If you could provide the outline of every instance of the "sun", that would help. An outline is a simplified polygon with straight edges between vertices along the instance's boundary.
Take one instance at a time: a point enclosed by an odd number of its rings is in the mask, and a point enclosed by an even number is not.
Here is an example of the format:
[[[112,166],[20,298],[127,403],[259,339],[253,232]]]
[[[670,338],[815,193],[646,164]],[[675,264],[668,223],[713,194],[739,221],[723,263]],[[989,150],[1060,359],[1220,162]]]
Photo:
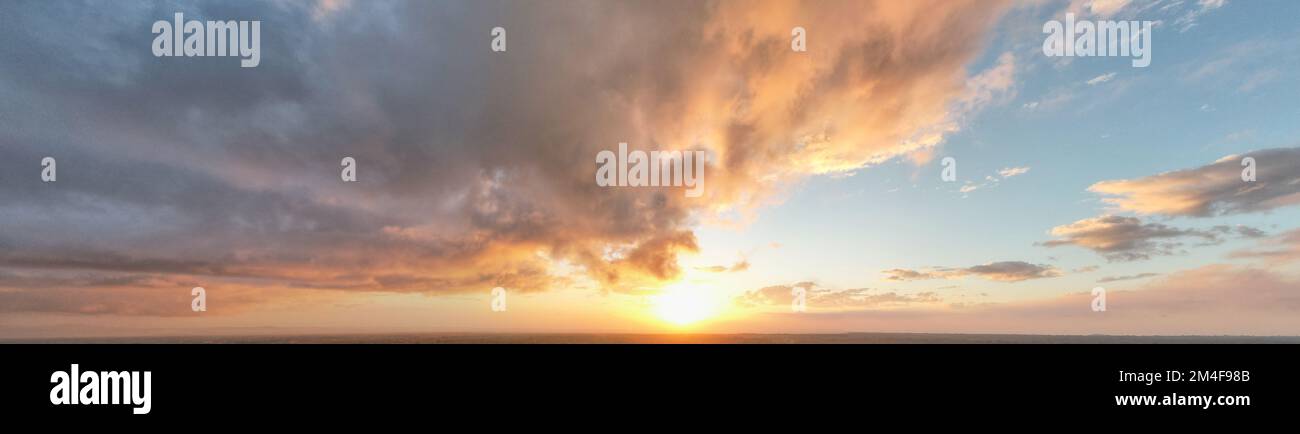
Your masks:
[[[654,305],[656,314],[661,319],[669,323],[680,326],[689,325],[713,317],[719,313],[721,303],[706,288],[681,285],[675,285],[664,288],[655,298]]]

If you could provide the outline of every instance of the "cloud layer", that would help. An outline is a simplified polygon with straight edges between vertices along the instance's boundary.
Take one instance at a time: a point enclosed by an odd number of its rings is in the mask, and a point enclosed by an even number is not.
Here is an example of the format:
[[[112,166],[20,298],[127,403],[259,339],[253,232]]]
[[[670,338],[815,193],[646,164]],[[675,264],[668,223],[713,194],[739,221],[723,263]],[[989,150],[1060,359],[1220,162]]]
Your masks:
[[[693,228],[725,213],[753,211],[791,183],[809,175],[852,170],[897,157],[923,155],[959,126],[962,116],[1008,90],[1014,57],[968,83],[966,69],[1006,2],[1005,1],[693,2],[664,7],[654,2],[274,2],[261,4],[202,1],[168,3],[36,2],[6,5],[0,16],[0,100],[0,149],[0,210],[7,228],[0,236],[0,286],[10,310],[147,314],[156,311],[129,307],[151,296],[100,282],[125,281],[264,288],[258,299],[291,294],[294,289],[451,293],[503,286],[519,291],[542,291],[581,277],[612,291],[628,291],[678,276],[677,255],[699,250]],[[672,188],[602,189],[593,184],[594,155],[623,141],[635,149],[709,150],[705,198],[689,199]],[[262,63],[255,69],[221,58],[153,58],[148,24],[179,11],[195,19],[261,19]],[[48,185],[28,174],[45,155],[58,158],[59,181]],[[796,25],[809,29],[808,53],[790,51],[790,29]],[[338,179],[341,158],[356,158],[359,182],[344,184]],[[491,53],[489,29],[508,28],[508,52]],[[25,279],[34,273],[61,284],[59,291],[34,290]],[[576,270],[576,276],[556,275],[557,264]]]
[[[949,279],[969,276],[973,276],[992,281],[1007,282],[1016,282],[1034,279],[1050,278],[1061,276],[1061,272],[1053,266],[1040,264],[1033,264],[1021,261],[1004,261],[962,268],[936,268],[928,270],[892,269],[884,271],[887,276],[886,280],[901,281],[907,281],[941,279]]]
[[[749,291],[735,298],[735,304],[744,307],[781,306],[791,306],[794,299],[794,288],[801,288],[805,290],[804,305],[808,308],[837,309],[845,308],[850,309],[879,308],[922,305],[938,303],[943,300],[934,292],[924,292],[913,294],[900,294],[896,292],[873,291],[867,288],[846,289],[838,290],[818,287],[814,282],[801,282],[793,285],[777,285]]]
[[[1144,284],[1133,290],[1112,290],[1107,293],[1107,309],[1103,313],[1091,310],[1093,295],[1085,290],[1051,298],[1000,303],[960,304],[951,302],[945,309],[919,305],[916,309],[867,309],[795,313],[772,313],[762,318],[764,325],[738,325],[747,330],[771,330],[785,333],[842,329],[911,332],[950,332],[958,329],[970,333],[1197,335],[1293,335],[1300,326],[1300,280],[1265,268],[1238,267],[1218,264],[1173,273]]]

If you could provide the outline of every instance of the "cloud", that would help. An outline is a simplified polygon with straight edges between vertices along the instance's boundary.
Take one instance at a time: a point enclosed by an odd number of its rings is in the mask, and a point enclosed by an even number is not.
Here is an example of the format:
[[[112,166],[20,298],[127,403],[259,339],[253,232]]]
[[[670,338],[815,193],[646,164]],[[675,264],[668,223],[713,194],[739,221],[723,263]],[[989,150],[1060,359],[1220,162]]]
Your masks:
[[[1257,229],[1243,226],[1234,227],[1220,226],[1207,230],[1175,228],[1161,223],[1143,223],[1139,218],[1127,216],[1105,215],[1084,219],[1070,224],[1054,227],[1050,233],[1059,239],[1038,243],[1047,247],[1074,245],[1092,250],[1110,261],[1132,261],[1149,259],[1153,256],[1174,254],[1186,243],[1180,239],[1191,238],[1200,239],[1203,245],[1221,243],[1224,235],[1235,234],[1242,237],[1254,237],[1263,232]]]
[[[1016,62],[1015,55],[1009,51],[999,56],[996,65],[966,81],[966,93],[959,100],[965,111],[971,112],[987,106],[1002,103],[1010,99],[1014,98]]]
[[[1093,86],[1099,84],[1109,82],[1118,74],[1114,72],[1110,73],[1104,74],[1093,78],[1086,81],[1086,85]]]
[[[980,189],[997,187],[1002,180],[1028,173],[1031,167],[1026,166],[1024,167],[1014,167],[1004,168],[1000,170],[994,175],[986,176],[983,181],[978,183],[970,181],[966,181],[958,191],[964,194],[970,193]]]
[[[1051,90],[1043,96],[1041,100],[1026,103],[1021,107],[1028,110],[1053,110],[1067,106],[1078,97],[1078,92],[1071,87],[1059,87]]]
[[[887,280],[904,281],[928,280],[945,278],[944,272],[930,272],[896,268],[883,271],[884,274],[888,275]]]
[[[0,118],[20,127],[0,130],[0,173],[25,173],[46,154],[58,157],[60,180],[52,186],[27,177],[0,181],[0,213],[5,216],[0,269],[93,274],[105,278],[121,273],[227,282],[254,278],[270,298],[275,287],[458,294],[501,285],[519,291],[542,291],[576,278],[593,280],[606,290],[629,291],[679,277],[678,255],[699,250],[694,228],[771,203],[780,191],[811,175],[841,173],[932,150],[968,116],[1013,90],[1014,56],[1003,56],[989,71],[967,72],[1008,1],[828,1],[792,7],[786,1],[699,3],[666,7],[641,3],[529,4],[323,1],[260,4],[197,0],[174,5],[37,2],[8,8],[0,20],[0,94],[17,103],[0,107]],[[262,65],[250,71],[222,58],[153,58],[148,24],[179,10],[192,17],[253,17],[262,21]],[[704,198],[692,199],[673,188],[606,189],[595,186],[593,157],[621,141],[636,149],[701,149],[711,153]],[[496,25],[509,29],[508,52],[492,53],[484,35]],[[811,34],[808,54],[789,50],[790,26],[803,25]],[[357,159],[359,183],[339,182],[339,160]],[[0,278],[6,296],[30,290]],[[575,269],[576,276],[557,276],[556,268]]]
[[[888,332],[1003,333],[1050,335],[1068,334],[1159,335],[1294,335],[1300,328],[1300,280],[1271,268],[1238,267],[1216,264],[1178,272],[1150,281],[1132,290],[1112,290],[1107,292],[1107,311],[1094,313],[1091,308],[1093,297],[1088,288],[1053,298],[997,303],[926,305],[908,309],[840,311],[772,314],[762,319],[768,328],[786,333],[852,329]]]
[[[304,305],[329,299],[329,296],[281,285],[223,282],[216,286],[205,284],[216,282],[191,276],[123,272],[107,273],[36,270],[8,271],[0,270],[0,281],[5,282],[7,290],[0,291],[0,313],[42,312],[89,315],[120,315],[166,317],[186,317],[199,315],[191,310],[191,288],[202,286],[206,288],[212,314],[230,314],[248,311],[252,306],[272,301],[270,295],[295,297],[297,303]]]
[[[1261,259],[1270,264],[1279,264],[1293,262],[1300,260],[1300,228],[1292,230],[1263,240],[1255,247],[1236,251],[1231,253],[1229,257],[1241,259]]]
[[[716,265],[696,268],[697,270],[716,273],[729,272],[739,272],[748,270],[750,266],[749,262],[746,260],[741,260],[729,266]]]
[[[1136,275],[1114,276],[1110,276],[1102,278],[1096,281],[1099,283],[1105,283],[1140,279],[1157,276],[1161,273],[1141,273]]]
[[[880,292],[865,288],[836,290],[820,288],[813,282],[802,282],[792,285],[777,285],[749,291],[735,298],[735,303],[742,307],[781,306],[791,306],[794,299],[793,290],[800,287],[805,290],[805,306],[809,308],[875,308],[930,304],[942,302],[940,298],[935,292],[924,292],[913,294],[901,294],[894,292]]]
[[[1226,0],[1198,0],[1195,5],[1177,19],[1175,20],[1174,25],[1178,27],[1180,32],[1185,32],[1196,26],[1199,18],[1207,13],[1220,8],[1224,6],[1227,2]]]
[[[1020,261],[1003,261],[963,268],[937,268],[926,271],[903,269],[892,269],[883,271],[888,276],[886,280],[907,281],[958,278],[968,276],[973,276],[993,281],[1008,282],[1017,282],[1026,280],[1057,277],[1062,274],[1057,268],[1049,265],[1033,264]]]
[[[1131,4],[1133,0],[1072,0],[1069,6],[1067,7],[1067,11],[1080,15],[1089,16],[1096,16],[1102,18],[1109,18],[1114,16]]]
[[[1256,228],[1243,225],[1230,226],[1224,225],[1220,225],[1212,227],[1211,230],[1220,234],[1228,235],[1230,234],[1235,235],[1241,238],[1262,238],[1268,236],[1266,231]]]
[[[1009,178],[1027,173],[1030,169],[1030,167],[1026,166],[1022,167],[1004,168],[997,173],[1004,179]]]
[[[1054,267],[1049,265],[1033,264],[1020,261],[1005,261],[975,266],[964,269],[965,274],[974,275],[988,280],[1008,282],[1016,282],[1025,280],[1057,277],[1062,274]]]
[[[1300,203],[1300,148],[1279,148],[1252,152],[1241,155],[1229,155],[1211,164],[1196,168],[1173,171],[1136,179],[1103,181],[1092,185],[1088,190],[1106,196],[1103,201],[1119,210],[1143,214],[1201,217],[1262,212]],[[1256,182],[1242,181],[1242,162],[1248,156],[1256,161]]]

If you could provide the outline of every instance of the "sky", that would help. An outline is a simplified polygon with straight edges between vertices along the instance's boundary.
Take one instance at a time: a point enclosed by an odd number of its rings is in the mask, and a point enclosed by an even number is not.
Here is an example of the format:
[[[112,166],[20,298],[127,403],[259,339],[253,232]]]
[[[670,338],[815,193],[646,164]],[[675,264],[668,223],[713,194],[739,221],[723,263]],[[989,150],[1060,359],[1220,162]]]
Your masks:
[[[0,6],[0,337],[457,332],[815,333],[868,332],[1220,335],[1300,335],[1300,44],[1300,3],[1278,0],[681,1],[85,1],[9,1]],[[178,13],[199,21],[260,21],[260,64],[246,68],[234,57],[155,57],[153,25]],[[1131,57],[1063,57],[1046,55],[1044,25],[1069,14],[1080,21],[1151,21],[1150,66],[1134,68]],[[680,186],[620,187],[595,183],[601,150],[617,151],[621,142],[633,150],[704,151],[708,156],[700,198]],[[355,160],[355,183],[342,180],[343,158]],[[45,181],[45,157],[56,160],[56,180]],[[194,311],[194,287],[204,287],[204,311]],[[1253,159],[1254,181],[1243,180],[1245,158]],[[794,49],[797,26],[806,50]]]

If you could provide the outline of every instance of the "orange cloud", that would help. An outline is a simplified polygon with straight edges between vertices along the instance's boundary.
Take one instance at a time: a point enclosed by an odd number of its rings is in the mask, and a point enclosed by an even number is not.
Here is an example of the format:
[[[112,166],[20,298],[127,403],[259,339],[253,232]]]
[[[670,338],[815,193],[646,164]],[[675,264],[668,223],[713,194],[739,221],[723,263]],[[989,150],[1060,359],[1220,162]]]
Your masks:
[[[1116,180],[1099,182],[1091,186],[1088,190],[1107,196],[1102,200],[1120,210],[1143,214],[1202,217],[1267,211],[1276,208],[1300,204],[1300,148],[1279,148],[1223,157],[1212,164],[1192,169],[1179,170],[1131,180]],[[1254,158],[1256,181],[1250,183],[1243,180],[1243,163],[1244,158]]]
[[[224,281],[244,279],[276,298],[276,287],[357,291],[464,293],[498,286],[540,292],[574,278],[593,280],[609,291],[629,291],[681,277],[677,256],[699,250],[693,229],[737,214],[750,215],[806,176],[854,170],[891,159],[931,151],[971,113],[1014,90],[1015,58],[1006,54],[987,72],[966,71],[1009,2],[981,0],[878,1],[629,3],[551,4],[523,2],[506,10],[471,2],[454,18],[436,4],[329,1],[278,6],[257,12],[300,29],[293,39],[267,40],[267,51],[295,53],[250,75],[204,69],[205,85],[196,86],[191,71],[158,62],[103,66],[101,52],[137,52],[130,41],[98,36],[121,31],[111,24],[75,29],[110,45],[89,50],[61,45],[72,39],[23,25],[0,30],[0,36],[34,53],[61,52],[60,62],[28,62],[6,68],[6,84],[42,104],[24,131],[51,131],[47,139],[0,131],[0,143],[59,142],[63,158],[97,168],[95,176],[65,177],[54,191],[29,180],[0,183],[7,229],[0,237],[0,269],[112,277],[124,273]],[[593,157],[623,141],[640,150],[708,150],[713,158],[705,170],[705,198],[687,198],[672,188],[616,189],[595,186]],[[483,48],[482,31],[498,25],[511,29],[508,53],[492,53]],[[0,171],[19,173],[44,150],[15,145]],[[356,158],[359,183],[339,183],[338,163],[343,156]],[[798,25],[808,30],[808,52],[790,50],[791,29]],[[46,22],[25,17],[62,12],[16,8],[14,22]],[[0,288],[9,294],[32,291],[0,276]],[[122,22],[148,19],[144,10],[119,10]],[[76,137],[62,135],[68,126],[49,119],[77,119]],[[192,122],[177,113],[201,113],[203,122]],[[573,277],[555,275],[556,268],[572,268]],[[69,71],[100,71],[104,74],[67,75]]]

